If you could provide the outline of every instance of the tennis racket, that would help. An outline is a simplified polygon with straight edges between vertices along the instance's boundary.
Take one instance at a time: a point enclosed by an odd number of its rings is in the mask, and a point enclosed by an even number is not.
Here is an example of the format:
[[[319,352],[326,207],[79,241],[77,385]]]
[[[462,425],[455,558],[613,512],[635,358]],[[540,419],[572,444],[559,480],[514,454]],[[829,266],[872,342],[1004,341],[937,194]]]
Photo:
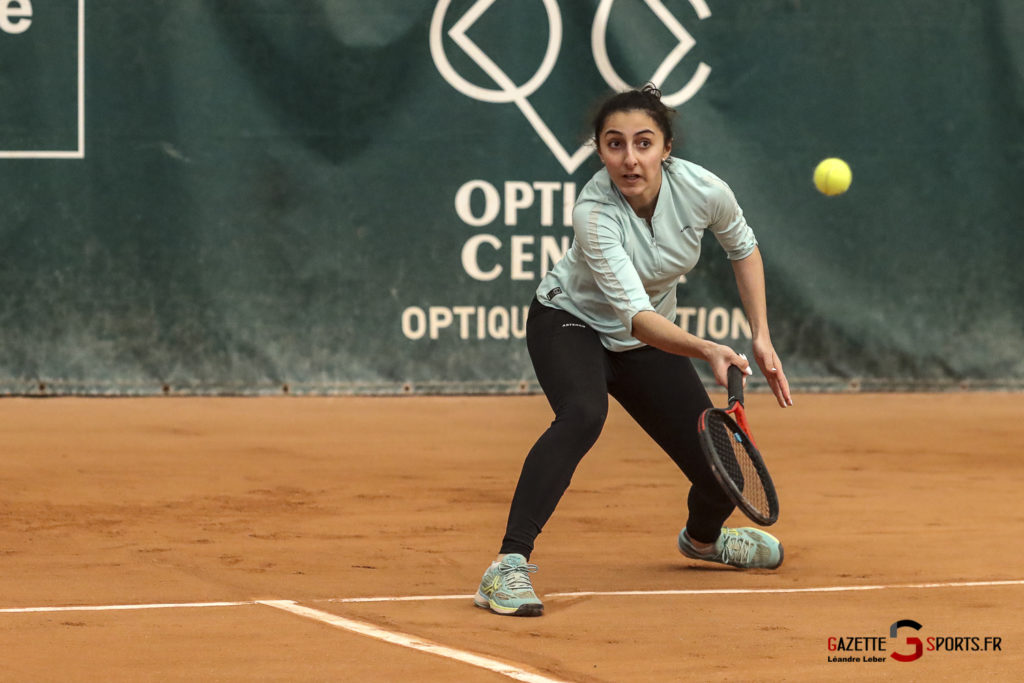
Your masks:
[[[760,525],[769,526],[777,521],[779,513],[779,504],[773,481],[750,433],[743,405],[743,372],[736,366],[730,366],[728,372],[729,407],[725,409],[711,408],[704,411],[698,420],[698,431],[703,452],[709,465],[717,480],[733,502],[752,520]]]

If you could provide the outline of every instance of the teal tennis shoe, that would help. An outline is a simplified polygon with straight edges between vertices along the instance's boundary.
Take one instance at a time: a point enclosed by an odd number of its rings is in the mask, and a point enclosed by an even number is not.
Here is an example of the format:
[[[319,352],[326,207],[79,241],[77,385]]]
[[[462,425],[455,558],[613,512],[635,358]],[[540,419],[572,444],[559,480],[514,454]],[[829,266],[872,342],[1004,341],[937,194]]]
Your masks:
[[[504,557],[500,563],[493,563],[484,574],[474,599],[474,604],[478,607],[490,610],[500,615],[521,616],[542,616],[543,606],[533,589],[529,574],[538,571],[538,566],[528,563],[525,557],[519,554],[509,554]]]
[[[688,558],[724,564],[743,569],[757,568],[774,569],[782,565],[784,554],[783,547],[778,539],[770,534],[755,528],[745,527],[735,529],[723,527],[713,549],[706,553],[698,551],[689,538],[684,527],[679,534],[677,543],[679,551]]]

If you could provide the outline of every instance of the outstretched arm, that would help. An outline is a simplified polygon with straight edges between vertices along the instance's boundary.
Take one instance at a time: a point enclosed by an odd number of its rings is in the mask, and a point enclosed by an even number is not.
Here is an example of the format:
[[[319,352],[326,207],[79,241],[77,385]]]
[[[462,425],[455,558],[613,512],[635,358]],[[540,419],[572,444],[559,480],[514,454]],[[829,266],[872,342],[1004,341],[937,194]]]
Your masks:
[[[750,324],[753,338],[752,343],[755,359],[765,376],[780,406],[784,407],[793,405],[791,394],[781,361],[772,345],[767,318],[763,261],[759,250],[756,246],[752,253],[744,259],[731,261],[741,300]]]
[[[745,373],[750,374],[748,361],[729,347],[700,338],[685,331],[659,314],[652,311],[641,311],[632,318],[632,334],[634,338],[648,345],[673,354],[704,359],[709,363],[717,383],[722,386],[727,386],[727,373],[729,365],[735,365],[741,368]]]

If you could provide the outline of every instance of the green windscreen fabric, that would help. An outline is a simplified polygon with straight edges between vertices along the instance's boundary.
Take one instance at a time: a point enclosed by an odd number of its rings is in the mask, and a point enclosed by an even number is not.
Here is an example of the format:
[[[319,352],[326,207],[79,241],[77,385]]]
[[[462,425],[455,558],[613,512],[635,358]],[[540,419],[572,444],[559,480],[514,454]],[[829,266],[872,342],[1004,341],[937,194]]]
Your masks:
[[[119,0],[0,0],[0,394],[46,394],[499,393],[537,390],[525,343],[525,313],[540,279],[572,243],[567,209],[600,164],[588,143],[594,106],[612,90],[654,79],[677,112],[675,154],[704,166],[728,181],[762,245],[773,341],[797,390],[872,389],[1024,388],[1024,276],[1024,4],[1013,0],[515,0],[182,0],[132,3]],[[689,331],[749,353],[751,340],[728,260],[709,235],[699,265],[678,285],[679,323]],[[810,179],[818,161],[836,155],[853,168],[853,186],[837,198],[820,195]]]

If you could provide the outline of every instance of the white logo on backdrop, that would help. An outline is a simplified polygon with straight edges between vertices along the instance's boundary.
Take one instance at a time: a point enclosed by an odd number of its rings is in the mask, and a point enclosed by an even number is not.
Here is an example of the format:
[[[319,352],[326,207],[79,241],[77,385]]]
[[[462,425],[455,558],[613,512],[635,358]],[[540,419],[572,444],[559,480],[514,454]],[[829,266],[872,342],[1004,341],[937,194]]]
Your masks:
[[[593,146],[586,144],[569,154],[527,99],[546,82],[557,61],[562,43],[562,26],[560,10],[557,0],[542,0],[549,25],[548,44],[542,61],[536,73],[524,85],[517,85],[468,35],[469,28],[494,4],[495,0],[477,0],[448,32],[449,37],[498,85],[497,89],[482,88],[464,79],[451,65],[444,50],[442,28],[452,0],[439,0],[432,17],[430,32],[430,50],[438,71],[456,90],[476,100],[492,103],[515,103],[567,173],[573,173],[593,152]],[[697,42],[660,0],[645,0],[647,5],[679,42],[664,59],[649,80],[657,84],[663,83]],[[607,50],[607,28],[614,0],[601,0],[596,13],[591,34],[592,53],[599,72],[609,86],[619,91],[631,88],[618,74],[612,65]],[[663,101],[670,106],[678,106],[693,97],[705,83],[712,69],[702,61],[685,86],[678,91],[664,96]],[[712,15],[704,0],[688,0],[701,20]]]

